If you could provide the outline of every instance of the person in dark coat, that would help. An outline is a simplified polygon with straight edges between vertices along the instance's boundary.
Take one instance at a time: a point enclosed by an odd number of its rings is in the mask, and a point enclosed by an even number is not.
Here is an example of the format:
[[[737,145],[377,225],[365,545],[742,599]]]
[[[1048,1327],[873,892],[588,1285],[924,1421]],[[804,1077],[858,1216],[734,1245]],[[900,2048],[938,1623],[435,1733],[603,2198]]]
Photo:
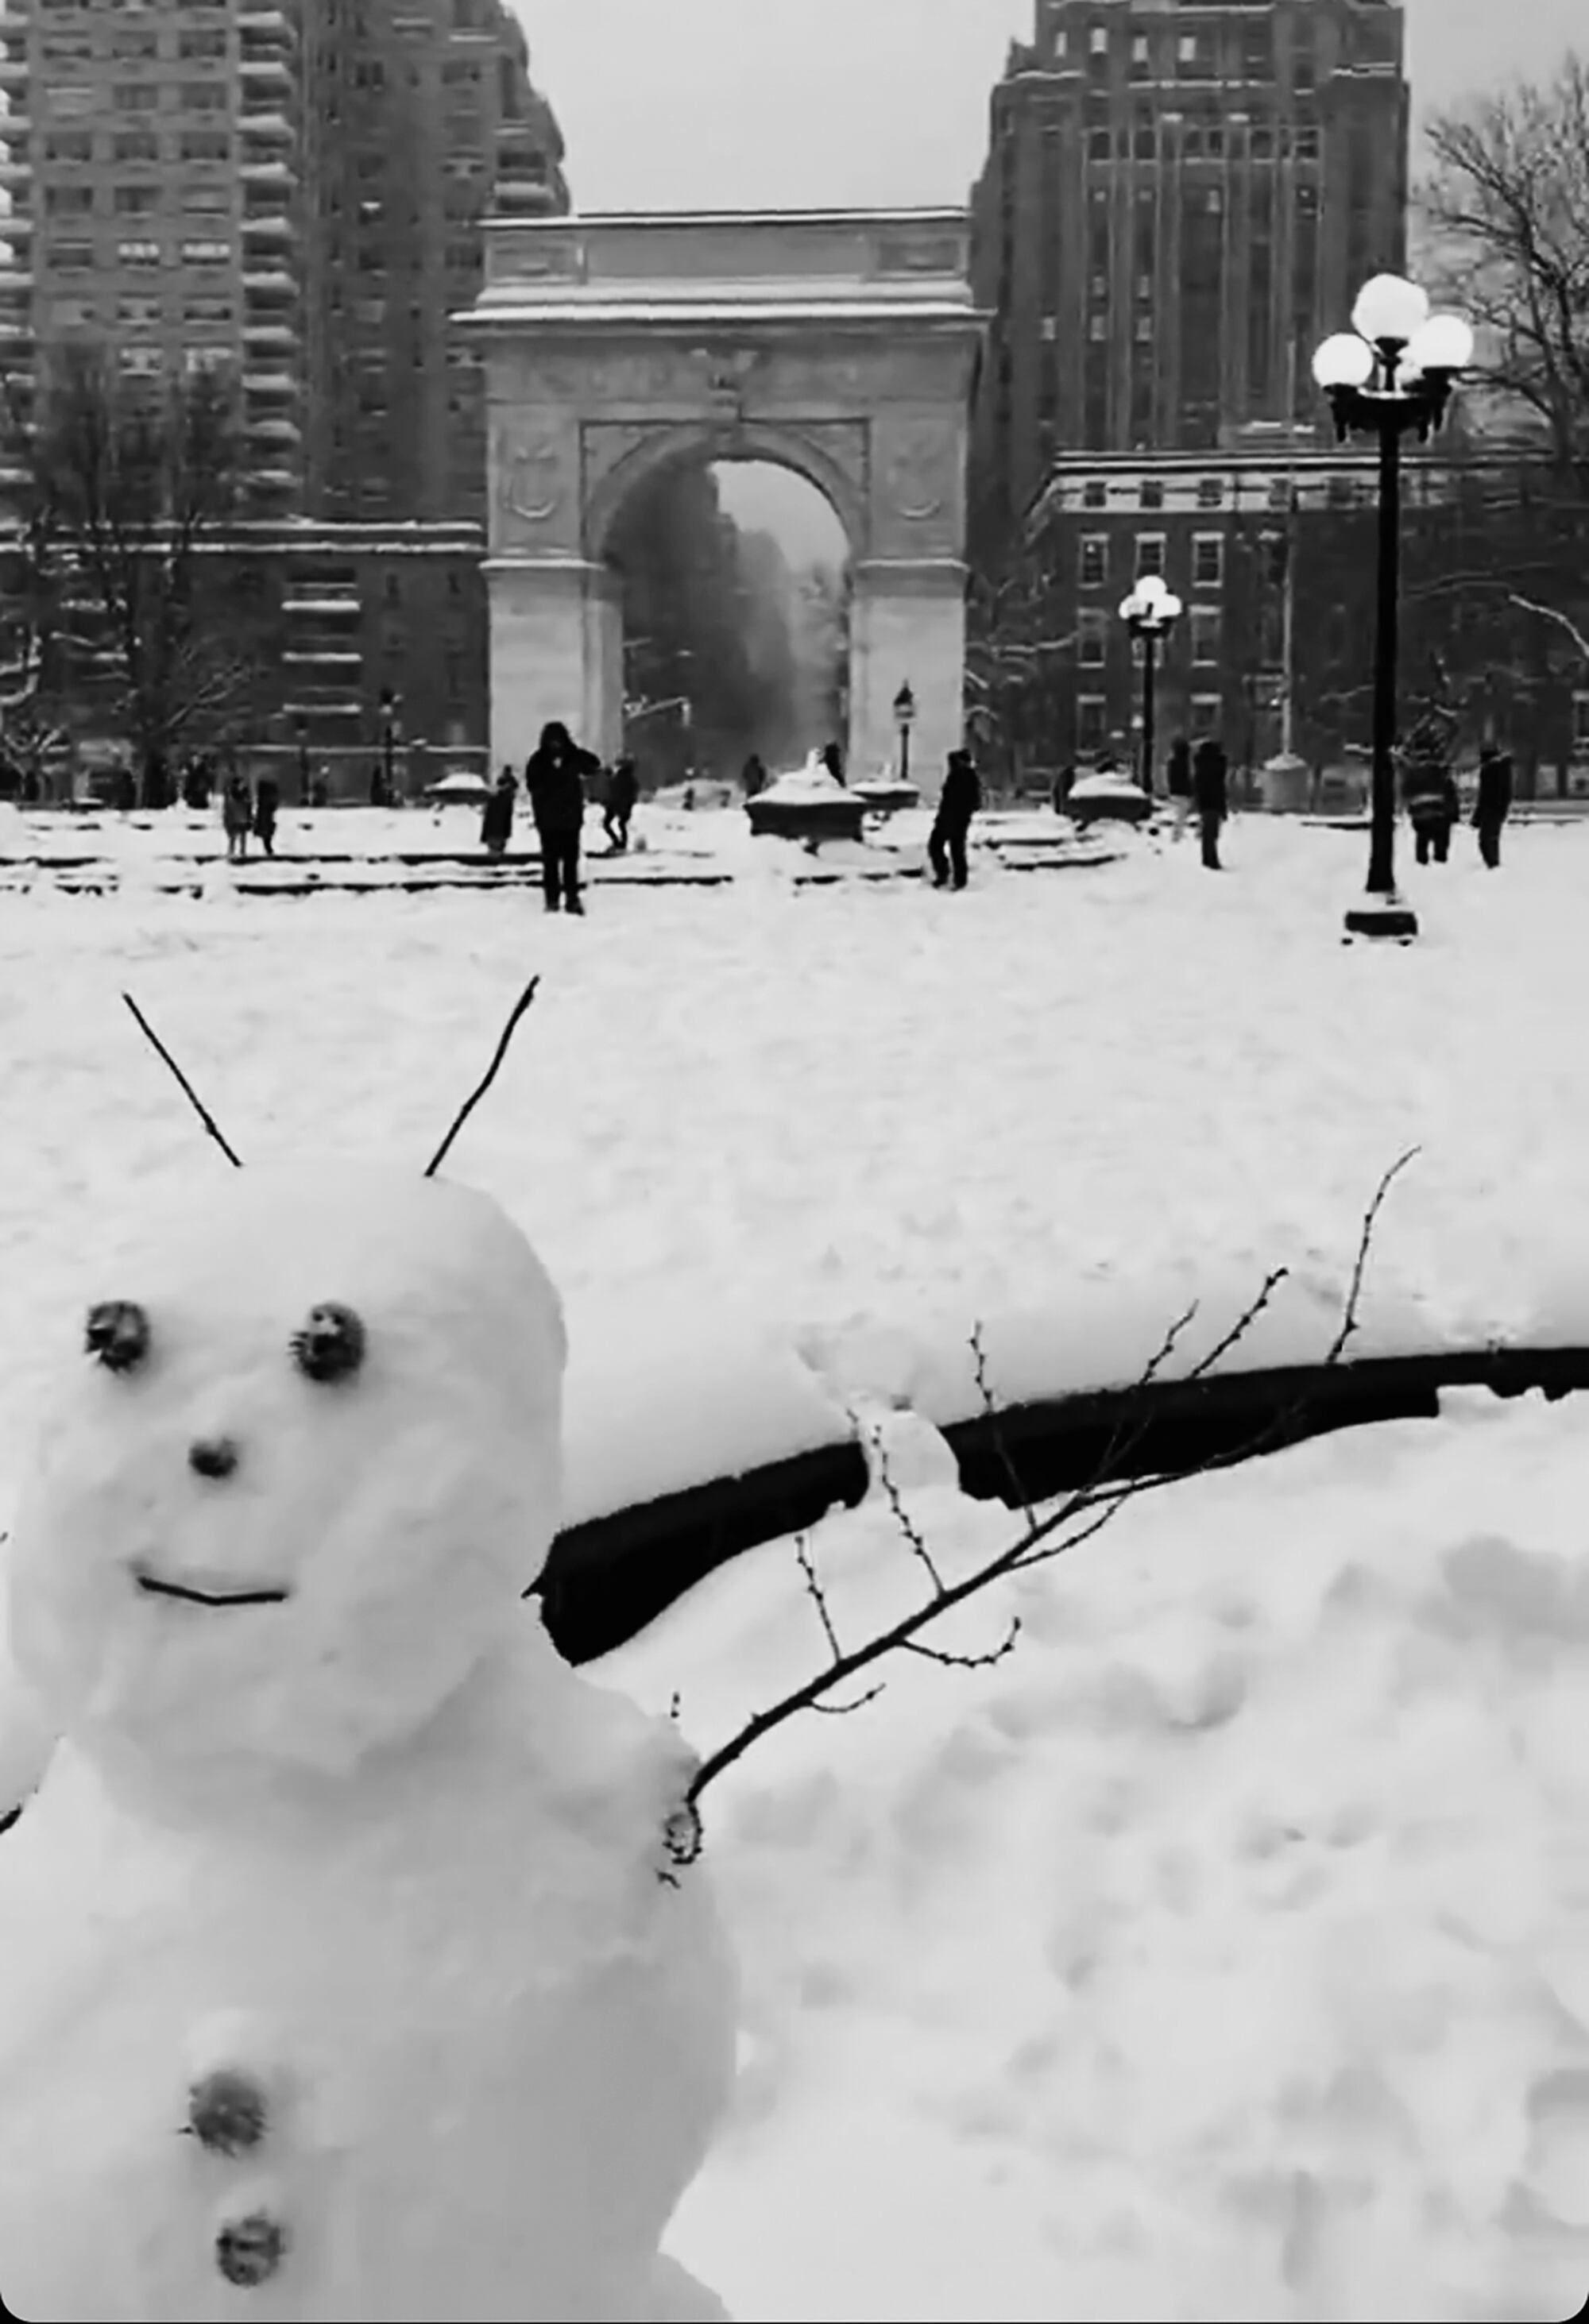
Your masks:
[[[1067,812],[1069,794],[1078,774],[1075,764],[1067,764],[1059,770],[1055,779],[1051,791],[1051,804],[1055,813],[1062,815]]]
[[[1209,736],[1199,744],[1193,761],[1192,781],[1201,837],[1203,865],[1210,869],[1223,869],[1219,853],[1219,835],[1228,816],[1228,759],[1219,740]]]
[[[604,827],[614,852],[626,852],[629,843],[629,828],[638,798],[638,774],[635,759],[626,754],[617,760],[610,776],[603,816]]]
[[[1186,737],[1178,737],[1173,743],[1167,762],[1167,790],[1174,810],[1173,838],[1178,842],[1185,835],[1192,811],[1194,786],[1192,752]]]
[[[512,835],[518,782],[511,769],[504,766],[500,774],[496,785],[485,802],[482,816],[481,842],[483,848],[498,859],[504,854]]]
[[[935,887],[948,885],[952,874],[954,889],[963,890],[968,882],[967,840],[971,822],[982,805],[982,788],[971,753],[963,748],[951,752],[928,847]]]
[[[1419,864],[1446,863],[1449,859],[1451,835],[1460,816],[1460,797],[1455,778],[1448,767],[1424,764],[1410,770],[1403,785],[1404,801],[1414,833],[1416,859]]]
[[[821,753],[821,764],[839,785],[845,786],[846,782],[845,754],[842,747],[836,741],[828,742]]]
[[[261,777],[255,788],[254,809],[254,828],[266,856],[273,856],[273,845],[280,803],[280,787],[273,777],[266,775]]]
[[[550,722],[543,729],[539,748],[525,766],[526,788],[540,845],[546,907],[551,912],[565,907],[570,914],[582,915],[584,908],[579,889],[580,847],[586,805],[585,781],[599,772],[599,760],[576,744],[562,722]]]
[[[1501,837],[1514,799],[1513,765],[1510,756],[1493,744],[1485,745],[1481,754],[1477,798],[1473,820],[1482,860],[1488,868],[1499,868],[1501,858]]]

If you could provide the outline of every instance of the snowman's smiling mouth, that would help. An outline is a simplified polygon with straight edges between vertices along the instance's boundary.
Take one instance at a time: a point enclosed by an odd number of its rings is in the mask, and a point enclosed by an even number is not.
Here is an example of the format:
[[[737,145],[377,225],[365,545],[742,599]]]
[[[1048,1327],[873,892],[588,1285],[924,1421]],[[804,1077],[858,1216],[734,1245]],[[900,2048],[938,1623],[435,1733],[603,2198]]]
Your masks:
[[[132,1570],[138,1587],[145,1593],[211,1609],[240,1609],[279,1605],[286,1603],[291,1594],[286,1589],[270,1588],[239,1591],[209,1590],[162,1579],[145,1567],[136,1566]]]

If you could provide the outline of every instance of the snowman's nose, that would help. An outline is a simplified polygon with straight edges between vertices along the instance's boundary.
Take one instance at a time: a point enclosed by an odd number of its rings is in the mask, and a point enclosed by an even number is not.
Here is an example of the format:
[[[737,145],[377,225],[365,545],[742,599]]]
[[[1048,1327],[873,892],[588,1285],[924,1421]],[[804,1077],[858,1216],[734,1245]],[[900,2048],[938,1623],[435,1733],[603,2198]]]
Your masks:
[[[197,1441],[189,1447],[189,1464],[199,1476],[210,1480],[220,1480],[230,1477],[237,1468],[240,1457],[239,1450],[233,1439],[224,1438]]]

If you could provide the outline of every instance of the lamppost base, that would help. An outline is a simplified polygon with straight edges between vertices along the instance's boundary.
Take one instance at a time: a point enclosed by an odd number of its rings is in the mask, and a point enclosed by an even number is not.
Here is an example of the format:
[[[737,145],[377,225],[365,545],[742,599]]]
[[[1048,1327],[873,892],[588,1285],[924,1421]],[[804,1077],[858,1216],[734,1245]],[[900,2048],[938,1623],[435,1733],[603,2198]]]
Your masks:
[[[1416,913],[1397,893],[1387,896],[1374,896],[1347,911],[1343,941],[1397,942],[1405,945],[1415,942],[1419,933]]]

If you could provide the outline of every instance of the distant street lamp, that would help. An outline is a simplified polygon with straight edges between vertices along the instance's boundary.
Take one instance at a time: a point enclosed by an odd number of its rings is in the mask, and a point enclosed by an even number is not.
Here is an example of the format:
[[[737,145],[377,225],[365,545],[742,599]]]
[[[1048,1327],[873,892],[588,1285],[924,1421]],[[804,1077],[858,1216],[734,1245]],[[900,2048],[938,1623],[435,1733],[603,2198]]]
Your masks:
[[[908,678],[901,686],[894,700],[893,711],[900,739],[900,778],[901,784],[910,781],[910,733],[918,717],[918,704]]]
[[[1397,892],[1394,866],[1398,687],[1401,438],[1412,431],[1425,443],[1446,416],[1455,381],[1474,358],[1474,334],[1465,320],[1455,315],[1431,316],[1428,299],[1419,287],[1397,276],[1381,275],[1368,282],[1353,309],[1352,331],[1327,338],[1314,355],[1314,376],[1330,401],[1341,443],[1354,431],[1377,438],[1379,447],[1379,519],[1376,635],[1373,696],[1372,834],[1367,905],[1347,912],[1346,935],[1411,941],[1418,934],[1417,917]]]
[[[300,788],[300,805],[308,807],[309,794],[309,766],[308,739],[308,723],[305,715],[300,715],[294,720],[297,745],[297,756]]]
[[[1155,751],[1156,673],[1159,650],[1169,635],[1186,608],[1159,576],[1149,575],[1140,580],[1132,593],[1121,604],[1120,612],[1133,638],[1141,641],[1143,657],[1141,770],[1140,777],[1141,790],[1152,796]]]

